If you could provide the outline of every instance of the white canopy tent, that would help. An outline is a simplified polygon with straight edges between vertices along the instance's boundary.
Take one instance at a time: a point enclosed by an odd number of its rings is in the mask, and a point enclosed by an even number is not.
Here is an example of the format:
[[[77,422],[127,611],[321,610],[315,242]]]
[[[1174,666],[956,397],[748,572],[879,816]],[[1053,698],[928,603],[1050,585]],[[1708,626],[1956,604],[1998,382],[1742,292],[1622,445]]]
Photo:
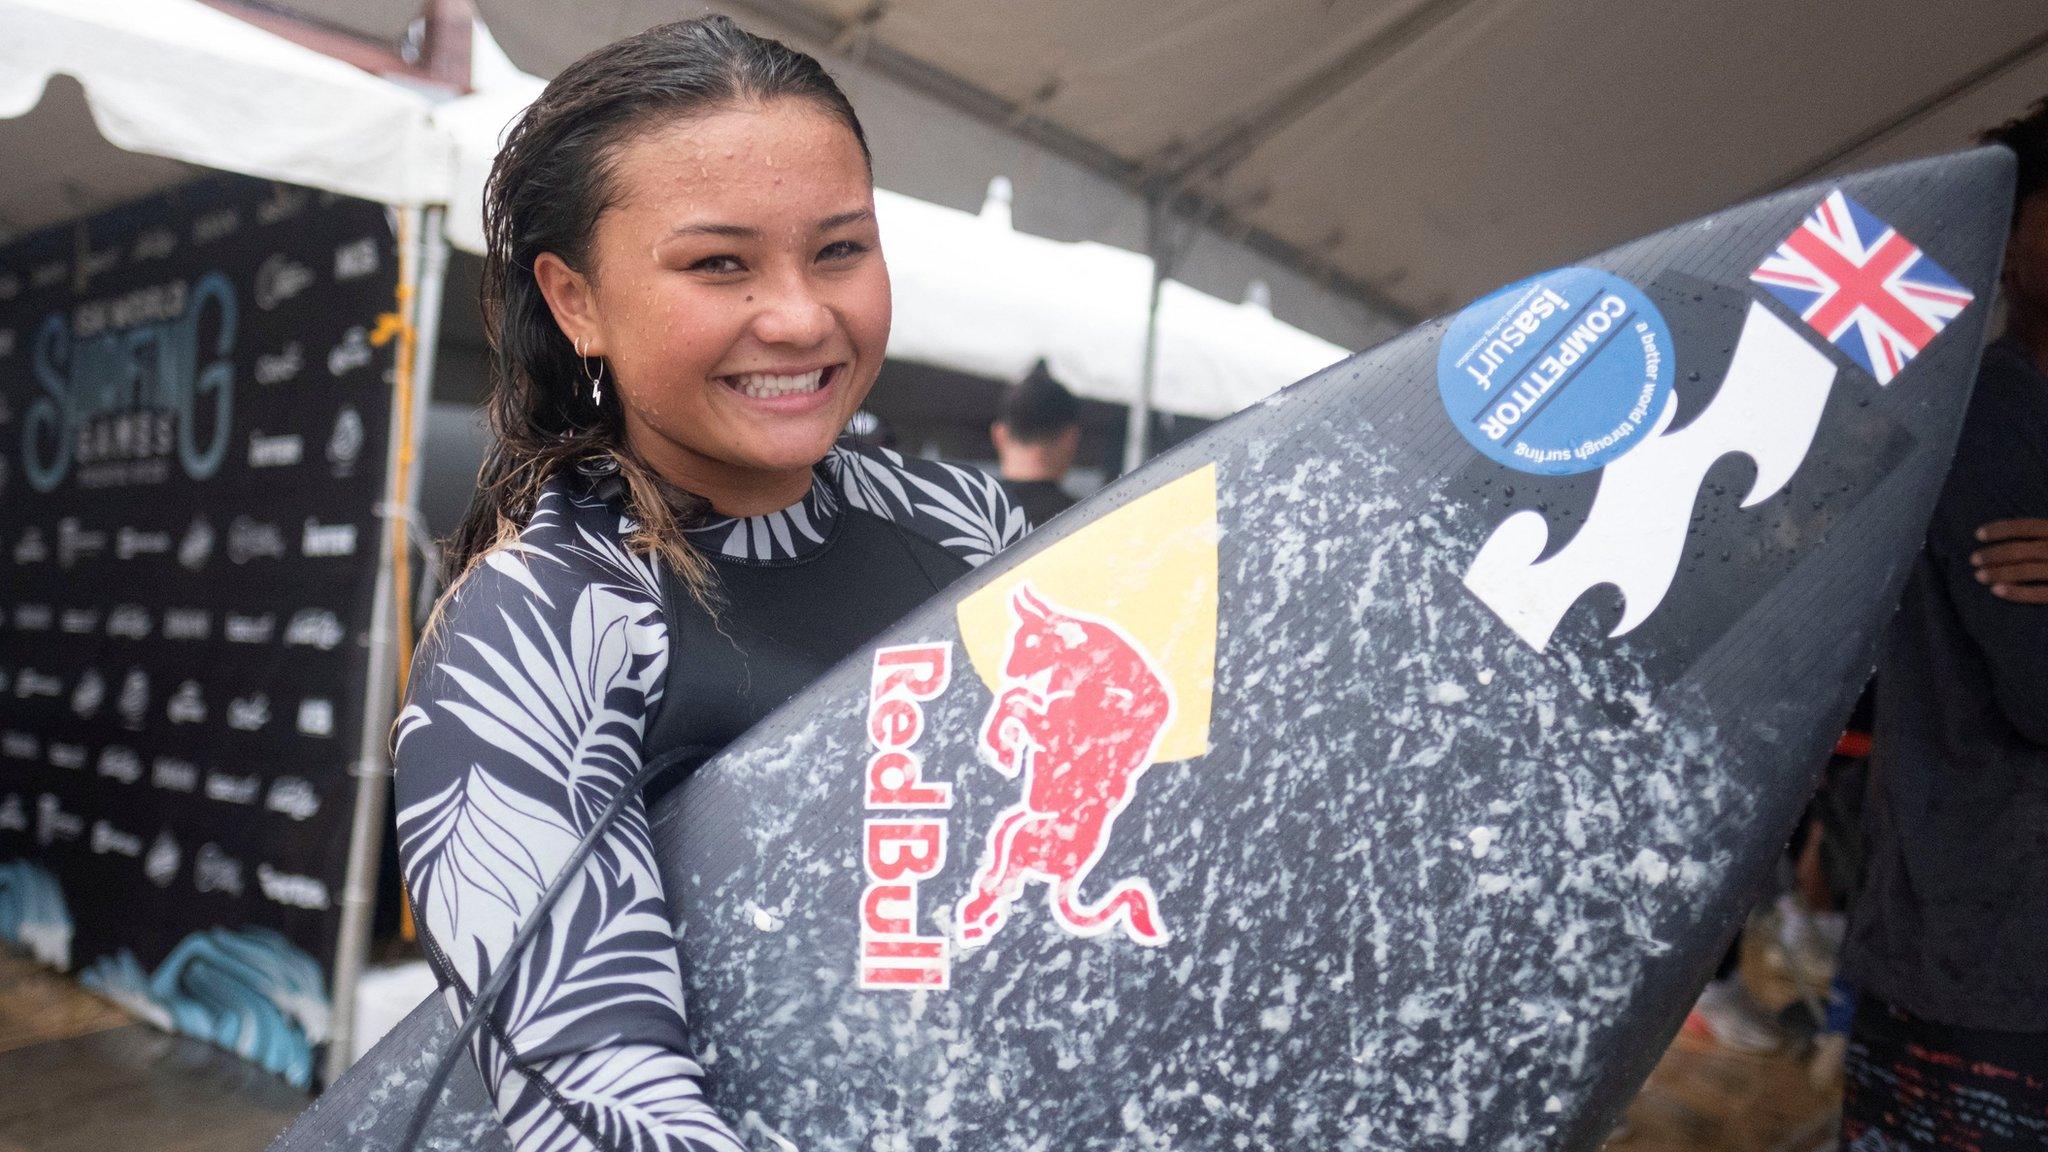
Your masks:
[[[877,210],[897,307],[888,352],[890,358],[1001,380],[1020,380],[1040,358],[1063,384],[1082,397],[1130,406],[1140,391],[1152,263],[1147,257],[1101,244],[1060,242],[1014,231],[1008,180],[997,179],[979,216],[878,189]],[[1169,280],[1161,302],[1159,362],[1153,407],[1178,415],[1220,419],[1345,356],[1348,350],[1276,320],[1262,302],[1229,303]],[[456,248],[482,254],[481,190],[505,127],[537,96],[544,82],[513,67],[479,25],[472,51],[474,93],[438,106],[433,117],[454,141],[456,177],[446,235]]]
[[[1241,235],[1408,321],[1441,312],[1514,278],[1813,175],[1954,148],[2048,92],[2048,6],[2034,0],[1942,4],[1916,0],[1753,0],[1644,4],[1636,0],[1184,0],[1111,4],[1088,0],[995,4],[981,0],[711,0],[709,6],[819,52],[833,68],[875,73],[928,99],[894,106],[911,117],[936,102],[1142,195],[1177,187],[1220,232]],[[473,0],[517,63],[545,76],[604,42],[702,9],[668,0]],[[274,0],[270,2],[389,43],[401,36],[421,0]],[[963,174],[952,155],[929,159],[930,183],[977,188],[1000,169]],[[910,151],[937,134],[869,119],[871,134]],[[900,191],[969,206],[898,180]]]
[[[0,191],[0,228],[13,235],[101,209],[194,176],[195,166],[290,182],[400,206],[444,202],[449,180],[446,144],[429,120],[427,98],[190,0],[0,0],[0,153],[9,157],[9,177]],[[70,77],[77,87],[50,84],[58,76]]]

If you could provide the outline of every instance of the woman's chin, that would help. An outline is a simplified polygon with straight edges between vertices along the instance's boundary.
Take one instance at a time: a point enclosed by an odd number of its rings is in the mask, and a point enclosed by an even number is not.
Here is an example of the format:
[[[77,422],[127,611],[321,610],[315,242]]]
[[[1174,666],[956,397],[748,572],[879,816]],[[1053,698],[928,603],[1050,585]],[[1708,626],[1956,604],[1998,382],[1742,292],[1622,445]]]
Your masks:
[[[744,463],[757,471],[778,473],[809,469],[827,456],[839,437],[843,425],[834,424],[830,426],[803,430],[781,430],[775,435],[760,438],[747,445],[742,453],[737,454]]]

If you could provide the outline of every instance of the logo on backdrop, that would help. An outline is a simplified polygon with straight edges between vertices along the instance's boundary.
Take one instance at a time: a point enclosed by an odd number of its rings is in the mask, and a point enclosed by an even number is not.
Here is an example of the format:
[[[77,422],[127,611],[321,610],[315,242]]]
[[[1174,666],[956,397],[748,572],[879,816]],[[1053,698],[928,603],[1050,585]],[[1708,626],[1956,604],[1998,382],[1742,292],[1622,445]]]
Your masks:
[[[170,756],[159,756],[151,762],[151,785],[164,790],[188,793],[198,790],[200,774],[198,767],[190,761]]]
[[[131,252],[131,260],[137,263],[166,258],[176,250],[177,240],[175,233],[166,228],[158,227],[144,231],[138,235]]]
[[[108,535],[102,530],[86,529],[77,518],[67,517],[58,522],[58,558],[61,567],[69,568],[82,559],[87,559],[97,555],[105,549]]]
[[[305,189],[283,184],[274,184],[267,199],[257,204],[255,214],[259,224],[268,225],[277,223],[297,215],[306,208],[311,199],[310,193]]]
[[[171,545],[169,532],[146,531],[125,526],[117,530],[115,548],[117,558],[125,561],[139,556],[163,554],[169,552]]]
[[[255,277],[254,298],[258,308],[263,311],[271,311],[286,301],[296,296],[312,284],[314,277],[310,269],[282,254],[273,254],[259,265]]]
[[[334,252],[334,275],[337,282],[373,274],[379,267],[378,250],[374,236],[366,236],[339,246]]]
[[[237,516],[231,523],[229,528],[228,557],[233,564],[240,565],[259,559],[283,557],[285,551],[284,537],[279,527],[274,523],[255,520],[245,516]]]
[[[361,416],[354,407],[345,407],[338,415],[328,441],[326,454],[336,478],[345,478],[351,474],[365,442],[365,431]]]
[[[22,464],[32,490],[48,493],[64,482],[76,461],[86,487],[162,482],[173,454],[189,479],[211,478],[223,460],[231,423],[237,306],[234,289],[225,275],[212,271],[189,286],[182,280],[78,305],[69,316],[55,312],[44,319],[33,341],[32,373],[38,392],[28,406],[22,429]],[[214,337],[202,363],[201,322],[210,320]]]
[[[258,430],[252,430],[249,440],[248,465],[254,468],[289,466],[299,464],[303,455],[303,437],[295,433],[267,435]]]
[[[251,614],[229,612],[223,615],[223,636],[230,643],[263,644],[271,641],[275,628],[275,615],[271,613]]]
[[[146,639],[152,630],[152,619],[147,609],[135,604],[116,605],[109,614],[105,631],[109,637],[138,641]]]
[[[142,775],[141,759],[134,750],[124,746],[110,745],[103,749],[97,762],[96,773],[100,776],[127,784],[133,784],[140,780]]]
[[[71,702],[72,710],[82,719],[90,719],[95,715],[105,700],[106,686],[104,679],[96,669],[89,669],[81,675],[73,690]]]
[[[38,797],[36,836],[39,844],[46,846],[59,841],[77,840],[82,836],[85,826],[83,817],[73,812],[66,811],[59,797],[50,793],[44,793]]]
[[[166,702],[166,718],[173,724],[194,724],[205,723],[208,713],[199,685],[196,680],[187,680],[182,682]]]
[[[143,867],[146,878],[159,888],[165,888],[175,882],[182,860],[182,854],[178,844],[167,828],[153,841],[144,859]]]
[[[132,729],[140,729],[145,723],[149,706],[149,679],[141,668],[133,668],[126,674],[115,708],[126,726]]]
[[[287,645],[313,647],[323,651],[331,650],[344,639],[343,627],[337,615],[327,609],[301,609],[292,616],[286,628],[283,642]]]
[[[194,859],[193,880],[195,890],[201,893],[220,892],[237,897],[244,895],[243,863],[229,855],[217,844],[209,842],[202,845]]]
[[[238,214],[232,208],[223,208],[196,218],[192,228],[192,240],[195,245],[207,244],[220,239],[238,230],[240,223]]]
[[[332,736],[334,728],[333,707],[331,701],[323,698],[308,698],[301,701],[296,718],[296,727],[301,733],[321,737]]]
[[[371,362],[373,355],[366,331],[361,325],[348,328],[342,338],[328,353],[327,366],[331,376],[340,377]]]
[[[287,382],[295,378],[302,369],[303,353],[299,341],[291,341],[274,353],[259,354],[255,360],[252,374],[258,385],[273,385]]]
[[[286,776],[277,778],[272,784],[265,802],[266,809],[281,813],[296,821],[302,821],[311,817],[319,811],[320,806],[317,793],[312,783],[299,777]]]
[[[233,698],[230,702],[227,713],[227,724],[232,729],[244,731],[259,731],[268,724],[270,717],[269,699],[264,693],[258,692],[245,696]]]
[[[211,616],[205,609],[181,607],[165,608],[163,619],[163,637],[167,640],[205,640],[210,633]]]
[[[339,557],[352,555],[355,551],[357,531],[355,524],[322,524],[310,517],[305,520],[302,538],[302,554],[307,557]]]
[[[178,559],[181,566],[195,571],[203,567],[211,557],[215,543],[215,533],[211,523],[203,517],[195,517],[179,544]]]

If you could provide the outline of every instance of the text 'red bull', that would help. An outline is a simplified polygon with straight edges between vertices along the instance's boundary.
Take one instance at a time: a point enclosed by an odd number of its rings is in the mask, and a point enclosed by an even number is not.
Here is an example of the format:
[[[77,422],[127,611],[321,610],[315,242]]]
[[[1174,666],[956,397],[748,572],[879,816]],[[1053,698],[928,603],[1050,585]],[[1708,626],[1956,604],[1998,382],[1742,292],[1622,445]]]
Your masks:
[[[926,781],[913,747],[925,728],[922,704],[942,694],[951,679],[951,643],[883,648],[875,654],[871,677],[868,733],[873,752],[867,763],[864,793],[866,810],[898,814],[864,821],[863,861],[867,882],[861,903],[860,987],[871,989],[947,988],[949,981],[948,939],[918,934],[918,886],[944,868],[947,849],[947,820],[907,815],[920,810],[948,810],[953,804],[948,783]]]
[[[1120,926],[1133,941],[1150,947],[1167,942],[1151,885],[1142,878],[1125,878],[1097,903],[1082,903],[1079,888],[1106,849],[1116,817],[1128,806],[1139,778],[1152,763],[1175,708],[1168,681],[1135,640],[1112,622],[1054,607],[1023,584],[1010,601],[1016,621],[1003,667],[1004,686],[991,707],[981,738],[983,756],[1008,777],[1024,776],[1024,797],[996,816],[972,891],[959,905],[954,929],[962,946],[984,945],[1000,929],[1026,882],[1043,881],[1055,923],[1074,935],[1093,936]]]

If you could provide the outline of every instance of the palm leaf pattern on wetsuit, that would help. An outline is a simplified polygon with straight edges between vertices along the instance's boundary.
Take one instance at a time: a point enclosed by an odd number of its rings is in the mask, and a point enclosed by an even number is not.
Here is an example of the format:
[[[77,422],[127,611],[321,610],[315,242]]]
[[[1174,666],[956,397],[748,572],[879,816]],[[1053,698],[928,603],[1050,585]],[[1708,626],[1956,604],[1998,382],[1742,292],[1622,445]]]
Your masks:
[[[635,527],[616,503],[615,485],[562,477],[550,485],[518,540],[494,552],[450,597],[433,638],[422,648],[395,732],[400,853],[422,934],[455,1014],[461,1016],[583,834],[643,762],[646,728],[661,697],[669,656],[662,581],[655,561],[633,555],[622,543]],[[546,921],[471,1050],[518,1152],[740,1152],[742,1145],[703,1097],[701,1067],[688,1055],[680,971],[643,803],[632,799]],[[1023,535],[1024,520],[993,482],[962,469],[839,448],[806,506],[826,518],[848,502],[905,525],[974,564]],[[783,543],[773,530],[756,532],[756,517],[735,524],[750,542]]]
[[[852,506],[908,525],[976,566],[1023,537],[1030,527],[1023,511],[1012,504],[998,481],[982,472],[940,462],[917,459],[908,460],[891,450],[844,443],[826,458],[826,470]]]
[[[497,552],[461,587],[398,728],[401,850],[425,935],[458,1006],[466,1007],[577,842],[639,768],[645,722],[660,695],[668,653],[657,574],[619,543],[632,526],[600,501],[576,501],[551,489],[516,546]],[[630,803],[545,923],[497,1006],[475,1054],[518,1149],[652,1148],[729,1151],[742,1147],[701,1097],[699,1067],[685,1055],[680,973],[643,806]]]

